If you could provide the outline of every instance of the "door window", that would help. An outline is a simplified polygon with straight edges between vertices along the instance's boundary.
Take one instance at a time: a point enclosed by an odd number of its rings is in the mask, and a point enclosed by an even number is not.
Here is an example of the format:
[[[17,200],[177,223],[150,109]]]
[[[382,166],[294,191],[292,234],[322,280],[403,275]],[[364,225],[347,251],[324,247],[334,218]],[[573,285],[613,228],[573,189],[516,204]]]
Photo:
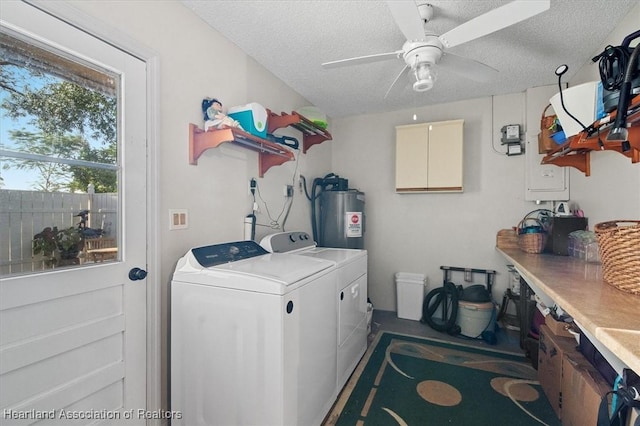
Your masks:
[[[48,46],[3,27],[0,33],[0,47],[3,59],[0,70],[0,275],[5,276],[101,262],[112,262],[119,260],[119,177],[118,128],[120,79],[118,74],[71,57]]]

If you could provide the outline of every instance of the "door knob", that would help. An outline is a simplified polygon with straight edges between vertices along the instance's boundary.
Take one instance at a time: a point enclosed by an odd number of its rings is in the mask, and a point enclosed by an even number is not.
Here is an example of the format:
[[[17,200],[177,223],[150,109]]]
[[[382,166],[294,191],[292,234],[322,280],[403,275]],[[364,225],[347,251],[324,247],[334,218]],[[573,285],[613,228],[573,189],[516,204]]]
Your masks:
[[[135,267],[130,270],[128,275],[129,279],[133,281],[145,279],[147,275],[147,271],[137,267]]]

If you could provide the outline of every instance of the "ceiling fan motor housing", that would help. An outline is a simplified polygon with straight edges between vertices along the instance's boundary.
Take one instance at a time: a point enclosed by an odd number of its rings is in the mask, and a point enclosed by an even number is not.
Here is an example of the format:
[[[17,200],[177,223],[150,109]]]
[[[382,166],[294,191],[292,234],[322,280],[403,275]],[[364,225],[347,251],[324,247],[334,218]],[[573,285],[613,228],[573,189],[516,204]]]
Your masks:
[[[415,69],[418,64],[427,63],[434,65],[438,63],[443,53],[443,47],[437,37],[433,36],[427,36],[425,40],[413,41],[407,41],[403,46],[403,58],[405,62],[410,68]]]

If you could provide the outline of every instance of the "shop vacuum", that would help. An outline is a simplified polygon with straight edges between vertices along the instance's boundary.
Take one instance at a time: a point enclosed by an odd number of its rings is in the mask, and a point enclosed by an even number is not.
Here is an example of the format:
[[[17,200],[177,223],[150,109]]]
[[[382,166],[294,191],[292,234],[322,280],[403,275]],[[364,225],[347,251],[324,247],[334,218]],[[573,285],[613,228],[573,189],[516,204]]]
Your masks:
[[[600,75],[603,86],[603,98],[604,108],[606,112],[610,112],[617,108],[619,103],[619,99],[624,83],[626,74],[628,74],[628,79],[630,95],[635,95],[640,94],[640,61],[633,62],[631,59],[634,49],[630,47],[631,42],[640,36],[640,29],[624,38],[620,46],[608,46],[599,54],[592,59],[593,62],[598,62]]]
[[[326,247],[360,249],[364,249],[365,215],[364,211],[365,201],[365,194],[357,189],[349,189],[348,184],[348,179],[342,178],[335,174],[331,173],[321,178],[313,179],[311,194],[309,196],[305,183],[305,192],[311,203],[311,217],[313,237],[319,247]]]

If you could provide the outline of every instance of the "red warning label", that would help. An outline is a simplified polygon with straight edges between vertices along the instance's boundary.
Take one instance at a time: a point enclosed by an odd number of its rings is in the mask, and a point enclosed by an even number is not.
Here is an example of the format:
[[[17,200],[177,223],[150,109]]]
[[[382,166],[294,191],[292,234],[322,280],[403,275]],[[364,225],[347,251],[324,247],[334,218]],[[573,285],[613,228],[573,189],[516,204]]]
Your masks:
[[[362,237],[362,212],[346,212],[345,217],[346,232],[346,236],[350,238],[355,238]]]

